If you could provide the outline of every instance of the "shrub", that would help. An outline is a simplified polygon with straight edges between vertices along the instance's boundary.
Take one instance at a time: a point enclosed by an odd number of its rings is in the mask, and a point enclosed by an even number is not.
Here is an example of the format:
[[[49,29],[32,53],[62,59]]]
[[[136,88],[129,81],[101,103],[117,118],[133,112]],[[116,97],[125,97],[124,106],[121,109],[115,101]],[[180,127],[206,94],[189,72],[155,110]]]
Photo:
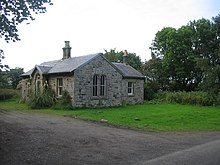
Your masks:
[[[0,101],[14,98],[19,98],[20,94],[18,90],[12,89],[0,89]]]
[[[220,105],[219,102],[220,104],[219,100],[220,100],[219,96],[215,96],[208,94],[210,93],[204,92],[196,91],[198,92],[165,92],[161,93],[156,97],[159,99],[169,103],[189,104],[197,105],[208,106],[216,105]]]
[[[29,99],[28,99],[27,103],[30,108],[35,109],[39,109],[48,108],[52,106],[56,103],[56,98],[53,90],[49,88],[45,89],[45,87],[42,92],[37,93],[33,94],[33,96]]]
[[[56,104],[53,108],[56,109],[74,109],[74,107],[72,105],[72,100],[71,102],[72,99],[69,93],[67,92],[69,91],[64,90],[63,93],[62,97],[58,99],[57,103]]]
[[[144,100],[153,100],[155,97],[155,95],[159,89],[159,87],[158,83],[151,81],[153,82],[147,81],[149,82],[145,82],[144,87]]]

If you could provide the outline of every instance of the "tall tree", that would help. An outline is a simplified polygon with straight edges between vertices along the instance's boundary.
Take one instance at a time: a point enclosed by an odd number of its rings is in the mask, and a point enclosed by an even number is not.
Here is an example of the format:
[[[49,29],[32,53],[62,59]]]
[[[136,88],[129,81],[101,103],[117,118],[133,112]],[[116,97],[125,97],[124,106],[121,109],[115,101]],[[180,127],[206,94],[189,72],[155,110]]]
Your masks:
[[[47,12],[46,11],[45,3],[46,4],[52,5],[51,0],[1,0],[0,3],[0,38],[1,38],[7,42],[12,41],[14,42],[20,40],[19,38],[17,26],[25,21],[34,20],[33,14],[43,13]],[[8,66],[2,64],[2,59],[4,59],[3,49],[0,49],[0,69],[1,69]]]
[[[200,58],[198,58],[197,63],[198,68],[200,68],[203,72],[202,76],[203,80],[200,85],[200,89],[210,92],[213,94],[218,94],[220,91],[220,15],[219,15],[213,18],[213,22],[208,23],[207,22],[205,27],[200,25],[201,22],[197,23],[195,27],[199,27],[203,30],[203,34],[199,33],[200,37],[201,35],[203,39],[198,42],[198,47],[196,51],[197,51]],[[205,43],[204,40],[208,40]]]
[[[170,28],[171,27],[164,28],[156,34],[155,39],[152,44],[151,48],[156,57],[162,59],[162,66],[163,70],[167,73],[168,85],[170,90],[185,90],[189,91],[194,90],[198,87],[199,84],[204,83],[209,74],[211,76],[210,72],[217,71],[217,69],[212,68],[219,64],[219,54],[218,56],[219,48],[219,32],[218,28],[219,16],[217,16],[211,21],[207,19],[201,19],[196,21],[188,22],[190,23],[178,29]]]

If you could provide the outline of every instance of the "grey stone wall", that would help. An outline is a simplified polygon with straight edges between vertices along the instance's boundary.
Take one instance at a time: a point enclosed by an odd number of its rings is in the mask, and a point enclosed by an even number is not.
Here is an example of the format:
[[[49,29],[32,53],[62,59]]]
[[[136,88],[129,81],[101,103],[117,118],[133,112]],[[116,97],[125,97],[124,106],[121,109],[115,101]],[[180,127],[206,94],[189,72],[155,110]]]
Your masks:
[[[122,100],[123,104],[134,104],[143,103],[144,99],[144,80],[138,79],[123,79],[122,82]],[[133,95],[128,95],[128,82],[132,82],[133,84]]]
[[[21,99],[24,101],[26,101],[27,97],[28,99],[29,94],[30,80],[29,78],[24,78],[26,79],[22,79],[20,83],[21,85]]]
[[[122,104],[121,96],[121,92],[122,86],[121,87],[122,76],[116,71],[112,65],[105,60],[102,56],[99,56],[95,58],[97,59],[92,60],[88,63],[77,69],[74,73],[75,82],[74,85],[74,95],[75,93],[74,100],[74,104],[75,106],[86,107],[95,107],[100,106],[98,107],[111,106],[118,106]],[[101,75],[105,75],[106,77],[106,95],[105,97],[97,96],[93,96],[93,75],[97,75],[99,80]],[[98,81],[98,88],[99,90],[99,85],[100,81]],[[98,93],[99,95],[99,91],[98,89]]]

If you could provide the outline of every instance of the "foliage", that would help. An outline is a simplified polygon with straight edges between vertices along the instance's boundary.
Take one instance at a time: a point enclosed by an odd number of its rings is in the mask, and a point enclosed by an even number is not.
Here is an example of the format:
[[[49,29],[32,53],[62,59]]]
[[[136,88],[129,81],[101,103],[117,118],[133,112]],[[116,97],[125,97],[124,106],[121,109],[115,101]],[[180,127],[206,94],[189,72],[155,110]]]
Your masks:
[[[52,5],[51,0],[5,0],[1,0],[0,3],[0,38],[4,39],[7,42],[12,41],[14,42],[20,40],[19,38],[17,26],[25,21],[32,20],[34,20],[33,13],[37,14],[40,13],[45,13],[46,9],[45,4],[47,4]],[[8,66],[2,64],[2,59],[4,59],[4,55],[3,50],[0,49],[0,70],[4,68],[8,68]]]
[[[58,99],[56,105],[52,108],[55,109],[73,109],[74,107],[72,105],[72,101],[71,101],[72,99],[69,93],[67,92],[69,91],[64,90],[63,92],[63,96],[62,94],[61,98]]]
[[[42,109],[51,107],[56,103],[56,99],[55,94],[53,90],[51,88],[47,87],[48,88],[44,88],[42,92],[38,92],[32,95],[27,101],[28,106],[33,109]]]
[[[11,99],[14,98],[19,98],[20,94],[18,90],[8,89],[1,89],[0,87],[0,101],[5,100]]]
[[[210,93],[204,92],[161,92],[163,93],[158,93],[156,98],[160,100],[164,101],[168,103],[172,103],[187,104],[196,105],[207,106],[220,105],[220,104],[219,100],[220,96],[215,96],[208,94]]]
[[[211,21],[203,18],[196,21],[192,21],[188,23],[188,24],[177,29],[169,27],[165,27],[160,31],[158,31],[153,42],[151,46],[152,54],[152,59],[146,62],[143,67],[143,71],[151,81],[155,81],[160,84],[160,89],[164,90],[175,91],[194,91],[199,88],[204,91],[209,91],[213,89],[212,87],[215,86],[213,93],[220,92],[220,84],[219,79],[220,73],[219,69],[220,61],[220,27],[220,14]]]
[[[17,66],[17,68],[4,71],[0,70],[0,87],[3,88],[11,88],[16,89],[16,88],[18,84],[21,79],[20,75],[23,73],[24,73],[23,70],[23,68],[18,68]]]
[[[2,60],[5,58],[3,50],[0,49],[0,72],[1,70],[5,70],[9,69],[9,66],[7,65],[2,64]]]
[[[146,83],[145,81],[144,88],[144,100],[149,100],[147,101],[152,100],[155,98],[155,94],[158,92],[159,88],[159,84],[155,81],[147,81]]]
[[[112,49],[109,51],[105,50],[105,52],[104,56],[111,62],[123,62],[123,55],[124,55],[123,51],[121,51],[119,52],[114,49]],[[142,67],[142,63],[140,57],[138,56],[134,53],[128,53],[127,63],[134,68],[140,71]]]

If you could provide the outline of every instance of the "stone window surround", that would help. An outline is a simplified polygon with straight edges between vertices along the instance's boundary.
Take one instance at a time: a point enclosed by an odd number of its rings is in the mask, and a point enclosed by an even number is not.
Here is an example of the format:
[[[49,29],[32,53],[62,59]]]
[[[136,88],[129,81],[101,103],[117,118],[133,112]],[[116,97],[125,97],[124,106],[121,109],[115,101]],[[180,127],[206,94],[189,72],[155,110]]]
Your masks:
[[[92,99],[107,99],[107,80],[106,75],[103,74],[99,75],[101,74],[96,74],[93,76],[93,82],[92,89],[93,87],[92,91],[93,89],[92,95]],[[94,96],[94,91],[97,94],[95,95]],[[95,77],[96,80],[94,80]],[[104,84],[101,83],[105,82],[104,83]],[[96,91],[93,90],[95,89]],[[102,93],[101,91],[102,89]]]
[[[57,96],[60,97],[62,96],[63,88],[63,78],[57,78]]]
[[[128,96],[134,96],[134,82],[129,81],[128,84],[127,88],[128,86],[127,90],[128,89],[127,95],[128,93]]]

